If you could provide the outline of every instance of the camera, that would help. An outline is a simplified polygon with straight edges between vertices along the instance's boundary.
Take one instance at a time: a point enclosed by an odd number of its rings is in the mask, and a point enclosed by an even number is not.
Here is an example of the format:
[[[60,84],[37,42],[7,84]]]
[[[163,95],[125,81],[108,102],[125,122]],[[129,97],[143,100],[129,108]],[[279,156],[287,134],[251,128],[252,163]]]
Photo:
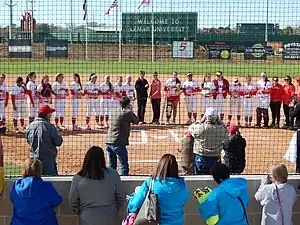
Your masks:
[[[0,135],[2,135],[6,132],[7,128],[5,126],[1,126],[3,127],[0,127]]]

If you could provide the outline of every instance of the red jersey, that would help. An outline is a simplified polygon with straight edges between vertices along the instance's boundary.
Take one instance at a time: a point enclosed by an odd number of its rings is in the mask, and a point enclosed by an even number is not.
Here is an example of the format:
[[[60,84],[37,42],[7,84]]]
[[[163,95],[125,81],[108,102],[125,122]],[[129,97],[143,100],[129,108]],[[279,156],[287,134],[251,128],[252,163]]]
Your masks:
[[[152,80],[150,92],[150,95],[152,99],[161,99],[161,84],[160,80]]]
[[[276,102],[278,101],[282,102],[283,92],[284,90],[282,85],[281,84],[277,84],[277,85],[276,87],[273,83],[272,86],[272,87],[270,91],[270,97],[272,102]]]
[[[293,96],[295,93],[295,89],[294,85],[284,85],[283,88],[283,96],[282,98],[283,104],[288,105],[289,105],[291,101]]]

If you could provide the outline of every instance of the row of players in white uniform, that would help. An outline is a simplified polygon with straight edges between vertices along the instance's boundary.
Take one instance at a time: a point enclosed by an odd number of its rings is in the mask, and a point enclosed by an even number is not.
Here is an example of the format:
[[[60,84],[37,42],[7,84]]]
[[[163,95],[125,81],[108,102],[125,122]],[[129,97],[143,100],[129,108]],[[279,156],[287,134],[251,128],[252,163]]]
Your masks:
[[[27,101],[29,122],[32,122],[37,113],[37,109],[40,104],[51,104],[51,93],[49,97],[41,93],[49,88],[54,96],[55,118],[56,125],[59,130],[65,129],[64,122],[66,103],[66,99],[71,93],[72,119],[73,130],[77,130],[81,129],[76,125],[76,120],[79,115],[81,99],[85,94],[86,102],[86,129],[90,129],[90,117],[93,112],[96,120],[97,127],[101,128],[105,127],[104,120],[107,127],[111,109],[118,106],[118,99],[122,96],[127,95],[132,101],[135,100],[135,88],[131,76],[127,76],[124,85],[122,82],[122,77],[118,77],[118,82],[112,86],[109,75],[105,76],[105,83],[97,84],[97,74],[91,74],[88,82],[82,88],[79,75],[74,73],[74,79],[69,88],[65,82],[62,74],[57,75],[54,83],[50,85],[48,76],[43,76],[43,84],[37,84],[36,79],[36,74],[33,72],[27,76],[26,84],[24,87],[22,78],[18,78],[15,86],[9,89],[5,82],[5,77],[4,73],[0,78],[0,125],[5,125],[6,120],[5,109],[7,105],[10,92],[14,108],[14,114],[13,119],[15,128],[17,132],[21,129],[25,129],[24,124],[24,119],[26,115],[26,109],[25,102]],[[201,114],[204,114],[206,108],[210,106],[217,107],[221,120],[223,120],[227,101],[225,96],[230,95],[228,115],[229,122],[231,121],[232,115],[236,114],[238,123],[240,123],[241,115],[245,116],[246,126],[251,125],[253,115],[254,96],[257,95],[256,101],[257,107],[268,109],[270,101],[270,96],[267,91],[272,87],[272,83],[265,80],[267,75],[262,72],[262,78],[258,83],[254,84],[249,76],[247,82],[242,85],[237,78],[229,85],[228,81],[224,78],[221,72],[217,72],[217,80],[212,81],[209,74],[205,75],[203,81],[199,86],[197,80],[191,79],[191,76],[179,86],[175,79],[171,78],[166,81],[165,88],[167,98],[184,92],[189,121],[192,114],[196,120],[197,111],[198,93],[201,93]],[[17,122],[19,118],[22,127],[18,128]],[[241,109],[244,104],[243,115]],[[178,87],[182,90],[178,93]],[[99,102],[100,94],[102,97]]]

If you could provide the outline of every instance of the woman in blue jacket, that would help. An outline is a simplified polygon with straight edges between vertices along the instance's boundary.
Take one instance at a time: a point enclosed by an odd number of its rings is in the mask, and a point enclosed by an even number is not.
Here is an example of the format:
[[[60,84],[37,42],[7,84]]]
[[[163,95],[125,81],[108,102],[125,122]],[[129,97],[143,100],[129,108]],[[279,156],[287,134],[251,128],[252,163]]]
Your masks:
[[[151,179],[154,179],[153,190],[154,194],[158,195],[158,202],[160,210],[160,225],[184,225],[184,212],[183,208],[189,198],[189,194],[186,182],[185,183],[184,178],[179,177],[178,170],[178,165],[175,156],[170,154],[163,155],[158,164],[155,172],[152,176],[152,178],[148,178],[142,185],[138,191],[130,200],[128,206],[128,211],[132,213],[138,212],[143,203],[145,199],[150,185]]]
[[[42,169],[42,163],[37,159],[29,159],[25,162],[22,174],[22,178],[16,181],[13,185],[10,195],[10,199],[13,204],[13,215],[10,225],[58,225],[58,223],[54,209],[60,205],[62,201],[62,197],[55,189],[51,182],[44,181],[41,179]]]

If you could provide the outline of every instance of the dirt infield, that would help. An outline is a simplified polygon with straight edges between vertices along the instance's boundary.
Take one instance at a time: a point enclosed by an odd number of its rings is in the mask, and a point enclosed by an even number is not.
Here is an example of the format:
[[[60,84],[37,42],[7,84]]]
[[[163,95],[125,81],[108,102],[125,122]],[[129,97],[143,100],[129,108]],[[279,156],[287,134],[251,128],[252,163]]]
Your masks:
[[[130,138],[129,153],[130,173],[135,175],[140,174],[147,174],[151,173],[161,155],[165,153],[171,153],[176,155],[180,161],[180,157],[178,151],[180,140],[187,129],[187,126],[179,125],[166,126],[142,125],[140,126],[133,126]],[[247,166],[244,174],[262,174],[269,170],[270,166],[275,163],[280,162],[286,163],[292,169],[293,165],[284,160],[283,156],[286,151],[293,132],[280,129],[250,129],[242,128],[241,132],[247,141]],[[70,132],[72,131],[62,132],[64,142],[62,146],[59,150],[58,161],[59,173],[63,175],[70,175],[75,173],[80,167],[86,150],[93,145],[97,145],[103,147],[107,130],[92,130],[94,131]],[[23,135],[17,135],[9,131],[3,138],[5,147],[4,154],[5,161],[10,164],[19,164],[29,156],[29,148]],[[186,110],[183,98],[181,102],[176,123],[184,123],[186,120]],[[81,115],[78,122],[83,127],[85,123],[85,103],[83,99],[81,107]],[[65,123],[71,128],[71,119],[70,117],[71,107],[69,99],[66,109],[66,119]],[[151,105],[149,100],[147,104],[146,115],[146,121],[151,121]],[[8,114],[7,119],[11,128],[12,120],[12,107],[10,102],[8,109]],[[14,76],[10,75],[7,82],[10,86],[13,84]],[[70,84],[71,79],[71,75],[66,75],[66,83]],[[167,75],[160,75],[161,82],[165,82]],[[112,81],[115,82],[116,76],[112,74]],[[87,75],[82,75],[84,81],[87,80]],[[148,76],[148,82],[152,78]],[[182,76],[180,80],[184,80],[184,76]],[[198,104],[198,110],[200,110],[200,104]],[[245,77],[240,79],[244,82]],[[101,83],[103,78],[99,77]]]

